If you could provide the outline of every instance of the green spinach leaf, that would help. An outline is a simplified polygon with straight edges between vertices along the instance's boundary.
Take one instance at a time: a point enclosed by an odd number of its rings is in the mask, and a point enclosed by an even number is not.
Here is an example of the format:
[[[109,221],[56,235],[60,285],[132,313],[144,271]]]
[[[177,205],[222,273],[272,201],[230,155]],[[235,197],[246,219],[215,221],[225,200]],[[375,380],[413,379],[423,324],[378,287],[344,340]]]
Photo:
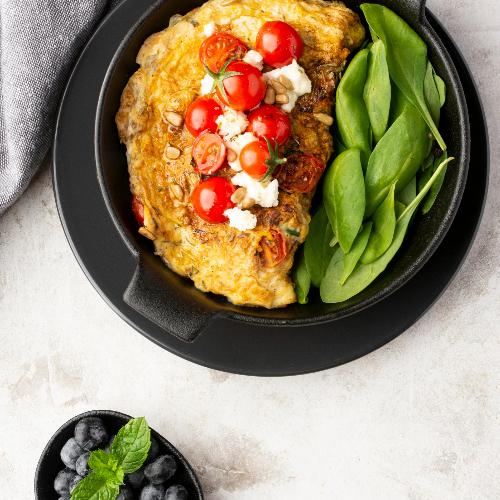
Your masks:
[[[297,300],[299,304],[308,304],[308,295],[311,283],[311,278],[307,270],[304,255],[304,244],[296,251],[294,263],[291,274],[291,278],[295,286],[295,292],[297,296]]]
[[[355,268],[368,243],[372,229],[373,223],[372,221],[368,221],[363,225],[360,233],[356,237],[349,252],[343,255],[343,271],[340,283],[343,285]]]
[[[334,233],[344,253],[348,253],[361,225],[365,208],[365,188],[360,156],[360,150],[356,148],[351,148],[339,155],[327,169],[323,185],[323,197],[324,205]]]
[[[417,176],[414,176],[403,191],[398,195],[397,200],[398,201],[406,206],[410,204],[417,195]]]
[[[391,78],[391,102],[389,115],[388,126],[389,129],[396,120],[402,113],[406,105],[413,106],[410,102],[399,89]]]
[[[439,93],[440,99],[440,106],[442,107],[444,104],[446,100],[446,94],[447,90],[445,82],[436,74],[433,69],[435,82]]]
[[[424,95],[427,106],[434,122],[439,127],[440,113],[440,95],[435,82],[434,75],[435,73],[430,62],[427,61],[426,71],[424,81]]]
[[[424,199],[422,205],[422,213],[425,214],[431,209],[441,189],[446,174],[447,168],[446,164],[439,176],[433,184],[429,192]],[[440,158],[435,158],[433,167],[432,169],[433,173],[439,167],[440,163],[446,160],[448,156],[445,150]]]

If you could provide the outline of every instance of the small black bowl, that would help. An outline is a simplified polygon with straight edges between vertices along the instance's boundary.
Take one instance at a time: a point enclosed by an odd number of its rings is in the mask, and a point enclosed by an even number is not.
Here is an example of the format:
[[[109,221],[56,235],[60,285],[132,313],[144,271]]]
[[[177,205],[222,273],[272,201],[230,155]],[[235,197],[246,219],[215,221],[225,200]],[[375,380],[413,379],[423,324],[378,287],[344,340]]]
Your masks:
[[[191,281],[172,272],[154,252],[151,242],[138,235],[136,222],[131,211],[131,197],[125,150],[120,144],[114,118],[119,106],[121,94],[128,80],[138,67],[135,58],[143,42],[148,36],[165,28],[173,14],[184,14],[201,5],[204,0],[158,0],[134,23],[115,54],[101,89],[95,124],[95,156],[98,177],[104,200],[115,226],[137,262],[136,272],[124,294],[124,301],[135,310],[182,340],[192,342],[215,318],[226,318],[266,326],[300,326],[317,324],[338,319],[357,312],[376,303],[397,290],[416,274],[429,259],[442,241],[451,225],[459,206],[465,186],[469,162],[470,142],[469,116],[461,82],[452,60],[443,44],[425,17],[425,0],[372,0],[393,10],[407,22],[422,38],[427,45],[429,58],[437,72],[446,83],[448,91],[447,100],[442,110],[440,129],[448,148],[449,155],[456,158],[449,165],[443,187],[430,213],[418,218],[406,237],[401,248],[384,273],[359,294],[340,304],[327,304],[322,302],[317,291],[312,291],[307,305],[292,304],[282,309],[269,310],[261,307],[243,307],[234,305],[221,296],[202,292],[195,288]],[[344,0],[345,4],[359,13],[360,0]],[[125,13],[128,5],[142,0],[124,0],[116,9]],[[106,28],[106,20],[101,28]]]
[[[100,417],[105,423],[111,436],[115,434],[133,417],[115,411],[105,410],[95,410],[83,413],[74,417],[61,426],[50,439],[42,453],[36,469],[34,482],[35,500],[57,500],[59,496],[54,489],[54,481],[59,471],[63,470],[65,466],[61,460],[60,453],[62,447],[74,434],[74,428],[81,419],[87,417]],[[177,471],[169,482],[182,485],[188,490],[189,500],[203,500],[203,493],[196,474],[188,462],[175,447],[162,436],[151,428],[151,434],[158,442],[161,454],[169,454],[175,458],[177,465]]]

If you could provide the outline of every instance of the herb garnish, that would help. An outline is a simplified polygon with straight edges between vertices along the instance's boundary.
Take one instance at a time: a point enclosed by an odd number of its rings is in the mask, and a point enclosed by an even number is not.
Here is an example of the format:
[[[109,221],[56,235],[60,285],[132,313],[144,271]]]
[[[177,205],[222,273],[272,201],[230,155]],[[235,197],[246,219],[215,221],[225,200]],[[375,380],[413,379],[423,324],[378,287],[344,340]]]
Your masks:
[[[219,72],[215,72],[211,71],[208,67],[204,65],[205,71],[215,80],[209,93],[210,96],[217,87],[224,99],[226,104],[229,104],[229,100],[226,93],[223,83],[223,80],[229,77],[243,75],[243,73],[239,72],[230,71],[226,71],[226,69],[231,62],[237,58],[232,58],[226,62]]]
[[[275,138],[274,140],[275,144],[275,149],[273,149],[270,142],[266,136],[263,136],[267,144],[270,156],[270,158],[263,163],[268,166],[268,168],[265,174],[258,182],[264,182],[268,180],[272,175],[276,167],[281,164],[286,162],[286,158],[279,158],[278,153],[278,144]]]

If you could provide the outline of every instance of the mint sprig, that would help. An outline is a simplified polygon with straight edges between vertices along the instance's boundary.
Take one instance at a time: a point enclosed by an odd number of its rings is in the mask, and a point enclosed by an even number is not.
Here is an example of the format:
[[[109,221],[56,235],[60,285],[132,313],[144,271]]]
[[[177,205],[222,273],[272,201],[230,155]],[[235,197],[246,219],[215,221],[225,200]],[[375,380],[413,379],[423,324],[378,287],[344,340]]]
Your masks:
[[[88,463],[93,472],[82,480],[73,491],[71,495],[71,500],[115,500],[119,493],[119,486],[123,484],[124,474],[134,472],[142,466],[147,457],[151,442],[150,430],[145,418],[141,417],[131,420],[119,430],[112,444],[108,453],[101,449],[92,451]]]
[[[226,71],[227,66],[236,58],[232,58],[227,61],[221,69],[220,71],[216,72],[211,71],[208,67],[204,65],[205,71],[215,80],[209,93],[209,97],[212,94],[216,87],[218,88],[225,102],[225,104],[229,105],[229,101],[223,84],[223,80],[229,77],[233,76],[244,75],[240,72]]]
[[[269,167],[263,177],[258,182],[264,182],[270,179],[276,167],[281,164],[287,162],[286,158],[281,159],[278,155],[278,144],[275,138],[274,140],[275,144],[275,149],[273,149],[270,142],[266,136],[263,136],[267,144],[270,156],[271,157],[264,162],[264,164]]]

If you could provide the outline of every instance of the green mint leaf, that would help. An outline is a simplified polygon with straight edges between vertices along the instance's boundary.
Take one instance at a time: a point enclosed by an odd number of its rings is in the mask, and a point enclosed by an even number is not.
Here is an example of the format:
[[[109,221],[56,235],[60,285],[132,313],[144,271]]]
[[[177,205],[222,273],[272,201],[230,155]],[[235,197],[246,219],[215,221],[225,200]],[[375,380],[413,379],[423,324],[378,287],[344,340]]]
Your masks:
[[[119,431],[110,449],[110,454],[117,462],[118,466],[122,467],[124,473],[130,473],[134,472],[140,468],[147,457],[148,452],[151,444],[150,431],[149,427],[144,417],[131,420],[123,427]]]
[[[105,450],[98,450],[92,451],[88,463],[89,467],[98,475],[107,479],[109,484],[121,485],[123,484],[124,472],[122,467],[114,457],[104,451]]]
[[[115,500],[119,493],[119,486],[114,484],[109,484],[106,478],[93,472],[78,483],[78,484],[71,494],[71,500]]]

